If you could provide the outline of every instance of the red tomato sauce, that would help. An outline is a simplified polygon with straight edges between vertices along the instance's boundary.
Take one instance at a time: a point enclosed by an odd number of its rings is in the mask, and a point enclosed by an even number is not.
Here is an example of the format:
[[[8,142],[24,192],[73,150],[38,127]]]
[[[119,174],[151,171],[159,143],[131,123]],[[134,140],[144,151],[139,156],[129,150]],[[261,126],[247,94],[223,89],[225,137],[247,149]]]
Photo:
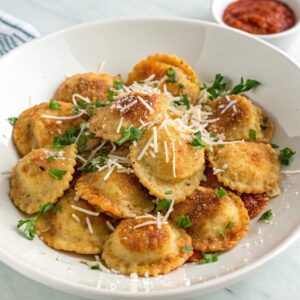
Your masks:
[[[288,5],[276,0],[239,0],[228,5],[224,12],[223,21],[230,26],[254,34],[270,34],[282,32],[292,27],[296,22],[294,13]]]

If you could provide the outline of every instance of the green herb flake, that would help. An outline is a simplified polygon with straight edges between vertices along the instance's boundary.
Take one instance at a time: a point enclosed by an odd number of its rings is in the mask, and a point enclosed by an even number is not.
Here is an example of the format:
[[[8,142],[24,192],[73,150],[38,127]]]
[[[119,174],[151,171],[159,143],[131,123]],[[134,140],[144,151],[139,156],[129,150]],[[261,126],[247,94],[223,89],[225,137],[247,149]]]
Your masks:
[[[62,207],[58,204],[57,204],[54,209],[55,213],[58,214],[56,213],[61,213],[62,211]]]
[[[279,158],[282,164],[287,166],[288,165],[290,164],[292,158],[296,153],[296,151],[294,151],[291,149],[287,147],[285,148],[280,150],[279,153]]]
[[[208,93],[210,94],[210,99],[213,100],[221,96],[226,94],[226,92],[228,84],[225,82],[223,82],[224,76],[223,76],[220,74],[216,74],[212,87],[206,88]]]
[[[167,190],[169,191],[165,191],[165,194],[169,195],[167,194],[173,194],[173,191],[171,190]]]
[[[41,215],[52,208],[53,206],[53,204],[52,203],[48,203],[40,207],[39,211],[36,215],[29,219],[23,220],[19,220],[17,226],[18,229],[24,225],[26,225],[23,231],[28,239],[32,241],[35,236],[36,232],[36,222]]]
[[[119,146],[128,141],[132,142],[135,141],[139,140],[141,138],[143,131],[144,130],[140,130],[134,127],[126,128],[122,127],[121,132],[122,130],[123,135],[121,138],[120,137],[116,143]]]
[[[190,107],[190,103],[187,95],[183,95],[180,100],[177,100],[173,102],[174,104],[174,106],[182,106],[180,105],[186,106],[186,107],[189,111]]]
[[[181,215],[176,218],[176,224],[180,227],[184,229],[190,228],[192,225],[192,221],[190,217],[189,216]]]
[[[226,229],[229,230],[230,230],[234,227],[235,223],[231,221],[229,221],[226,226]]]
[[[90,269],[93,270],[100,270],[99,264],[94,265],[90,266]]]
[[[91,172],[95,172],[106,163],[107,159],[107,155],[105,154],[101,154],[100,156],[88,161],[87,162],[86,164],[78,168],[79,171],[86,173]]]
[[[252,140],[256,140],[256,131],[253,129],[249,129],[249,130],[248,134],[250,139]]]
[[[268,210],[262,214],[260,218],[259,217],[259,221],[264,221],[262,222],[268,223],[273,216],[273,213],[271,209]]]
[[[10,125],[15,126],[16,123],[18,119],[17,117],[10,117],[6,120],[8,121]]]
[[[211,146],[207,144],[207,143],[202,140],[202,135],[200,131],[199,131],[195,133],[194,134],[194,138],[190,143],[193,147],[198,148],[203,148],[203,147],[207,149],[208,151],[212,152],[212,150]]]
[[[59,150],[65,146],[71,145],[71,144],[75,143],[77,137],[80,131],[80,128],[78,127],[70,127],[72,128],[68,128],[64,134],[60,136],[54,137],[52,142],[51,145],[53,149],[58,150]]]
[[[276,149],[280,147],[276,144],[270,143],[271,147],[274,149]]]
[[[172,201],[168,199],[162,199],[161,201],[160,199],[156,206],[155,211],[156,212],[158,212],[169,209],[170,206]]]
[[[185,87],[186,86],[182,83],[179,83],[178,86],[180,89],[184,89]]]
[[[198,264],[204,264],[213,263],[218,261],[218,253],[205,253],[204,252],[203,257],[199,262]]]
[[[49,169],[48,172],[48,174],[55,178],[55,179],[60,180],[61,180],[66,173],[68,171],[56,169]]]
[[[260,128],[263,130],[267,129],[269,127],[265,125],[260,125]]]
[[[168,67],[166,74],[168,78],[167,81],[169,83],[176,83],[178,81],[175,70],[171,67],[169,69]]]
[[[185,253],[193,251],[193,247],[191,246],[183,246],[182,248],[182,252]]]
[[[240,83],[237,85],[233,87],[233,89],[228,93],[231,95],[233,95],[243,93],[252,89],[260,85],[260,82],[257,81],[252,79],[247,79],[245,82],[243,78],[241,78]]]
[[[59,110],[61,109],[61,105],[60,104],[57,100],[53,99],[50,99],[49,104],[49,109],[54,110]]]
[[[56,158],[54,157],[56,156],[52,155],[48,157],[47,156],[47,161],[52,161]]]
[[[269,118],[267,117],[263,117],[261,120],[264,124],[268,122],[269,120]]]
[[[223,239],[227,238],[226,237],[224,230],[220,230],[218,233],[221,238]]]
[[[219,187],[215,192],[215,196],[219,199],[223,197],[227,194],[226,190],[222,187]]]
[[[123,88],[123,84],[119,81],[115,81],[114,80],[113,85],[116,90],[119,90]]]
[[[118,95],[118,92],[116,92],[110,89],[107,89],[107,101],[110,102],[114,101],[114,97]]]

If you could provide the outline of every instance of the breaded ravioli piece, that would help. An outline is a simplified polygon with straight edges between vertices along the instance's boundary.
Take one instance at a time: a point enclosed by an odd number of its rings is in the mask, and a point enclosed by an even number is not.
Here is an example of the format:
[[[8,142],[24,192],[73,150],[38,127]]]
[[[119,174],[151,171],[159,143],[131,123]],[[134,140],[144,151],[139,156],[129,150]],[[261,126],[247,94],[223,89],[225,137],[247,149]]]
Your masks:
[[[279,190],[278,186],[280,177],[280,164],[277,153],[269,144],[257,143],[243,143],[227,144],[222,147],[215,147],[213,152],[208,154],[208,158],[213,168],[222,169],[225,164],[228,167],[222,170],[224,171],[216,174],[219,182],[233,190],[242,193],[252,193],[256,194],[265,193],[274,190]]]
[[[265,209],[269,202],[269,198],[267,195],[263,194],[246,194],[244,193],[240,195],[240,197],[242,200],[246,209],[247,209],[250,219],[254,218],[257,216]]]
[[[187,95],[190,99],[191,103],[194,104],[197,102],[199,96],[200,90],[199,86],[200,86],[197,76],[194,70],[185,62],[181,59],[176,56],[167,54],[155,54],[157,55],[150,56],[136,64],[133,69],[128,75],[128,79],[127,84],[129,85],[136,81],[136,82],[140,82],[144,80],[152,75],[156,75],[153,80],[161,80],[164,76],[166,79],[158,86],[164,91],[164,85],[166,85],[168,91],[172,93],[174,96]]]
[[[54,137],[64,134],[67,129],[73,127],[78,127],[82,120],[81,118],[76,118],[68,120],[59,119],[60,116],[73,116],[73,104],[58,101],[59,109],[54,110],[49,108],[49,103],[45,102],[25,110],[18,119],[14,128],[13,135],[13,140],[19,152],[22,156],[27,154],[33,149],[37,149],[50,144]],[[45,116],[50,116],[59,117],[54,119],[48,118]]]
[[[246,234],[248,230],[249,219],[248,214],[239,196],[229,191],[228,190],[224,196],[218,198],[215,189],[199,187],[196,191],[183,202],[175,205],[171,215],[171,219],[176,222],[181,216],[188,216],[191,220],[192,224],[190,228],[187,229],[187,232],[192,238],[193,249],[205,252],[209,252],[229,250],[235,246]]]
[[[105,217],[99,215],[98,217],[92,206],[85,201],[80,199],[76,201],[74,201],[75,194],[73,190],[68,190],[63,197],[62,196],[53,208],[40,216],[36,224],[37,233],[42,241],[43,241],[49,246],[57,250],[70,251],[82,254],[101,254],[105,240],[107,239],[111,231],[107,226]],[[74,207],[85,210],[95,215],[90,215],[73,208]],[[89,228],[88,222],[91,224],[92,233]]]
[[[95,115],[91,118],[89,123],[90,129],[97,136],[110,141],[115,142],[124,135],[121,127],[127,128],[132,127],[138,128],[145,123],[152,121],[160,117],[162,119],[167,112],[168,102],[162,95],[154,94],[147,94],[136,92],[131,92],[120,96],[113,102],[107,106],[98,108]]]
[[[91,100],[92,101],[103,101],[107,100],[108,96],[107,90],[114,86],[113,85],[114,81],[120,80],[118,76],[113,76],[108,74],[102,73],[80,73],[72,76],[64,80],[60,85],[56,91],[54,95],[54,99],[67,102],[72,102],[72,97],[74,94],[78,94]]]
[[[41,206],[47,203],[54,203],[63,195],[64,191],[68,189],[74,172],[74,167],[76,163],[76,155],[77,151],[75,145],[71,145],[63,148],[59,151],[55,151],[48,147],[33,150],[18,161],[18,162],[13,169],[10,182],[10,197],[16,206],[28,214],[32,214],[38,212]]]
[[[83,174],[78,180],[75,187],[77,195],[84,199],[105,213],[114,217],[123,218],[128,218],[137,215],[142,215],[146,213],[150,213],[154,209],[154,204],[151,197],[146,189],[142,185],[134,174],[119,173],[117,170],[114,170],[107,179],[105,177],[108,171],[106,168],[105,170],[97,172]]]
[[[135,273],[141,276],[155,276],[168,273],[184,264],[192,254],[192,251],[183,252],[183,247],[187,246],[191,246],[191,237],[184,231],[171,223],[163,225],[159,229],[156,225],[148,225],[142,226],[142,224],[152,219],[148,218],[144,219],[130,219],[122,220],[113,233],[109,237],[104,246],[102,257],[107,266],[116,270],[123,274],[128,274]]]
[[[130,157],[135,174],[143,185],[149,190],[151,194],[161,199],[165,198],[165,191],[172,190],[175,203],[184,200],[186,196],[193,192],[203,178],[203,174],[205,166],[204,149],[197,149],[193,147],[185,137],[182,132],[172,126],[168,126],[166,130],[165,127],[159,128],[153,128],[147,129],[141,139],[138,141],[136,146],[130,146]],[[150,143],[154,143],[157,135],[157,154],[152,147],[146,147]]]
[[[261,111],[261,109],[254,105],[249,99],[242,95],[227,95],[210,102],[211,110],[212,114],[208,118],[216,120],[209,123],[207,129],[209,131],[214,135],[224,134],[225,138],[224,141],[244,140],[253,141],[254,137],[250,132],[254,132],[256,142],[269,142],[272,137],[273,131],[273,126],[270,120],[268,123],[268,129],[262,130],[261,124],[263,117]]]

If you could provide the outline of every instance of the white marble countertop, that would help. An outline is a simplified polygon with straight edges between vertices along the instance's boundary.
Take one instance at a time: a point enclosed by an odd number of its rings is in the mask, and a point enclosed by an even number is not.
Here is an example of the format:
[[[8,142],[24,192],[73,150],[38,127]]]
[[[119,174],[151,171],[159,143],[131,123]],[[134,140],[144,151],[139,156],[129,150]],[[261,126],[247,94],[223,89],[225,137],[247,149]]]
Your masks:
[[[92,20],[130,16],[178,16],[206,20],[210,20],[209,7],[209,0],[135,0],[65,0],[55,1],[33,0],[0,0],[0,9],[9,13],[32,24],[43,35],[71,25]],[[194,300],[231,300],[235,299],[244,300],[254,299],[259,300],[269,299],[276,300],[288,299],[293,300],[300,300],[300,240],[279,257],[256,272],[243,281],[230,287],[205,296],[195,298]],[[17,300],[21,299],[40,300],[84,300],[83,298],[69,295],[51,289],[22,276],[0,262],[0,300]],[[300,62],[300,48],[294,45],[288,52]]]

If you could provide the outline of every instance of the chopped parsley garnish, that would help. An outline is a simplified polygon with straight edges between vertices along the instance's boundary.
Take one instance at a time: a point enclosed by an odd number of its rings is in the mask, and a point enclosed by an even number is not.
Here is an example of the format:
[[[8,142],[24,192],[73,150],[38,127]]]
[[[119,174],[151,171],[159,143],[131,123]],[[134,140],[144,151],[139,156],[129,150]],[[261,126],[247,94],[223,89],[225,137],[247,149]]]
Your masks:
[[[215,196],[219,199],[226,195],[227,193],[225,189],[223,187],[219,187],[215,192]]]
[[[269,118],[267,117],[263,117],[261,120],[264,124],[268,122]]]
[[[119,90],[123,88],[123,84],[119,81],[115,81],[114,80],[113,85],[116,90]]]
[[[199,262],[199,264],[204,264],[213,263],[218,261],[218,253],[205,253],[204,252],[203,257]]]
[[[193,247],[191,246],[183,246],[182,248],[182,252],[184,252],[184,253],[193,251]]]
[[[107,159],[107,156],[103,154],[104,155],[102,155],[91,160],[86,163],[85,165],[78,168],[79,171],[87,173],[88,172],[95,172],[106,163]]]
[[[93,102],[89,105],[93,105],[97,107],[103,107],[107,105],[109,103],[105,101],[101,101],[97,100]]]
[[[53,149],[58,150],[59,150],[65,146],[70,145],[74,143],[80,131],[80,128],[78,127],[70,127],[72,128],[68,128],[64,134],[60,136],[54,137],[51,145]]]
[[[93,270],[100,270],[99,264],[94,265],[90,266],[90,269]]]
[[[225,94],[227,89],[228,83],[224,82],[223,83],[224,76],[223,76],[220,74],[216,74],[212,87],[206,88],[208,93],[210,94],[210,98],[211,100],[216,99],[216,98]]]
[[[192,225],[192,221],[190,217],[189,216],[181,215],[176,218],[176,224],[180,227],[186,229],[191,227]]]
[[[295,155],[296,151],[294,151],[291,149],[287,147],[285,148],[280,150],[279,153],[279,158],[282,164],[287,166],[288,165],[289,165],[291,160],[294,155]]]
[[[243,78],[241,78],[240,83],[238,85],[234,86],[232,90],[228,93],[231,95],[239,94],[250,90],[260,85],[260,82],[256,81],[257,80],[247,79],[245,82]]]
[[[10,117],[7,119],[10,125],[15,126],[16,123],[18,119],[17,117]]]
[[[121,130],[123,134],[123,136],[117,140],[116,144],[119,145],[119,146],[128,141],[132,142],[135,141],[139,140],[141,138],[143,131],[144,130],[140,130],[134,127],[126,128],[122,127]]]
[[[169,191],[165,191],[165,194],[173,194],[173,191],[171,190],[167,190]]]
[[[267,129],[269,127],[265,125],[260,125],[260,128],[263,130]]]
[[[262,214],[260,218],[259,217],[259,221],[262,221],[268,223],[273,216],[272,210],[270,209],[268,210]]]
[[[202,140],[202,135],[200,131],[199,131],[195,133],[194,134],[194,138],[190,143],[193,147],[198,148],[203,148],[203,147],[207,149],[208,151],[212,152],[211,146],[206,143],[206,142]]]
[[[75,102],[78,104],[74,105],[73,110],[73,114],[75,115],[79,113],[81,112],[79,111],[86,110],[90,104],[85,101],[81,99],[80,99]]]
[[[182,83],[179,83],[178,86],[180,89],[184,89],[185,87],[186,86]]]
[[[279,148],[279,146],[275,144],[271,143],[270,144],[273,149],[275,149]]]
[[[227,238],[226,237],[224,230],[220,230],[218,233],[221,238],[223,239]]]
[[[250,79],[246,79],[246,81],[242,78],[241,77],[240,83],[233,87],[232,90],[228,91],[228,87],[229,85],[228,83],[223,81],[225,77],[220,74],[216,74],[214,81],[211,87],[208,88],[206,85],[200,88],[204,89],[208,90],[207,91],[210,95],[210,99],[212,100],[225,95],[233,95],[242,93],[251,90],[251,89],[256,87],[261,84],[258,81]]]
[[[167,81],[169,83],[176,83],[178,81],[175,70],[174,69],[170,67],[169,69],[168,67],[166,74],[168,78]]]
[[[67,172],[66,170],[54,169],[49,169],[48,172],[48,174],[55,178],[55,179],[60,180],[61,180],[66,173]]]
[[[190,107],[190,103],[187,95],[183,95],[180,100],[177,100],[173,102],[175,106],[179,106],[183,105],[186,106],[186,107],[189,111]]]
[[[161,201],[160,199],[156,206],[155,211],[156,212],[160,212],[160,211],[169,209],[170,206],[172,201],[168,199],[162,199]]]
[[[60,104],[57,100],[53,99],[50,99],[49,104],[49,109],[54,110],[59,110],[61,109],[61,105]]]
[[[252,140],[256,140],[256,131],[253,129],[249,129],[249,130],[248,134],[250,139]]]
[[[230,220],[226,226],[226,229],[229,230],[230,230],[234,227],[235,223],[231,221]]]
[[[56,214],[62,212],[62,207],[58,204],[57,204],[54,209],[54,210]]]
[[[53,206],[53,204],[52,203],[48,203],[42,206],[37,214],[31,218],[26,220],[19,220],[17,226],[17,228],[19,228],[26,224],[25,228],[23,230],[29,240],[33,240],[34,236],[35,238],[36,230],[36,222],[41,215],[52,208]]]
[[[110,102],[114,101],[114,97],[118,95],[118,93],[110,89],[107,89],[107,101]]]
[[[53,161],[55,158],[55,156],[53,155],[49,156],[47,158],[48,161]]]

